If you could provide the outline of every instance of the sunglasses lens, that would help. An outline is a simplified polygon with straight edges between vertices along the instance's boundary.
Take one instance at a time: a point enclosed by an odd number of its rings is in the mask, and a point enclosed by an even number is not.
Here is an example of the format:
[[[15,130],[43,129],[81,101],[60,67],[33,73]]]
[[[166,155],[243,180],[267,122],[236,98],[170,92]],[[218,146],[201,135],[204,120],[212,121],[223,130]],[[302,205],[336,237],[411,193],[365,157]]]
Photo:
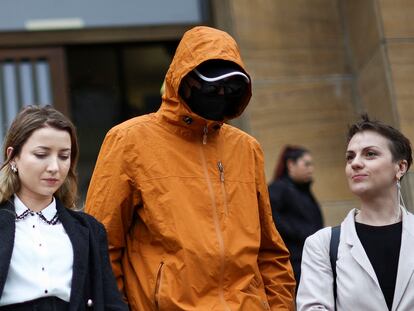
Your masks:
[[[243,95],[247,87],[247,84],[244,79],[232,78],[223,81],[211,82],[202,81],[201,86],[201,91],[204,95],[211,96],[221,95],[232,96],[239,96]]]
[[[247,87],[247,83],[244,80],[240,79],[232,79],[230,80],[225,82],[224,85],[225,95],[230,96],[239,96],[243,95]]]
[[[233,85],[227,85],[225,88],[225,95],[232,96],[239,96],[243,94],[246,87],[245,85],[235,84]]]
[[[209,96],[210,95],[218,95],[220,91],[221,86],[215,83],[203,82],[201,86],[201,90],[202,94]]]

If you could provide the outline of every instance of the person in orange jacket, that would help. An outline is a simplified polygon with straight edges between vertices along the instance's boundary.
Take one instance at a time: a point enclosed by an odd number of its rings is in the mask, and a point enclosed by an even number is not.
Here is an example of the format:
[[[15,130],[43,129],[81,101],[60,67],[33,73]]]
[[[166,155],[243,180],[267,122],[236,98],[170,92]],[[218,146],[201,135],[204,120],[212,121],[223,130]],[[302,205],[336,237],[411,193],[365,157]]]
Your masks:
[[[245,70],[236,43],[232,37],[223,31],[203,26],[198,26],[186,32],[179,45],[165,78],[165,90],[160,108],[157,112],[134,118],[112,128],[106,136],[99,155],[87,195],[86,211],[102,221],[107,229],[111,262],[119,287],[132,310],[246,310],[294,310],[294,296],[295,282],[289,259],[289,253],[273,223],[264,171],[263,155],[260,145],[253,137],[225,123],[243,112],[251,97],[251,78]]]

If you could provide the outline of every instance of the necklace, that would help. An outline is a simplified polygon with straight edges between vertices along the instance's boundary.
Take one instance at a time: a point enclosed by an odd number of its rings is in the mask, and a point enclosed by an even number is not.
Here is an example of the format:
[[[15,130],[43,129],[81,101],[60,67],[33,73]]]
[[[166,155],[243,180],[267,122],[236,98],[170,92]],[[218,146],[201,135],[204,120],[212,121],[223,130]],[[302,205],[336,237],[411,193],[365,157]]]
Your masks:
[[[55,225],[60,222],[59,221],[57,211],[54,216],[51,220],[49,220],[43,215],[41,211],[37,212],[34,212],[28,209],[27,209],[20,215],[16,215],[16,221],[22,220],[26,218],[30,215],[32,216],[36,214],[42,221],[49,225]]]

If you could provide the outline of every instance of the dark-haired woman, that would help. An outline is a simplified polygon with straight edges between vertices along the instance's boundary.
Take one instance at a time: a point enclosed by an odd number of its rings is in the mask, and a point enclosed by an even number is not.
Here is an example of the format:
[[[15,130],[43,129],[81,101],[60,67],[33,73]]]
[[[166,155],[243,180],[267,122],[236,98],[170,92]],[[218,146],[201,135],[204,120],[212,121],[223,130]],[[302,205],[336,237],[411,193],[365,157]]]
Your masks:
[[[274,180],[269,186],[269,192],[274,222],[290,253],[290,258],[297,283],[300,281],[300,269],[303,246],[306,238],[323,227],[323,218],[319,206],[310,189],[313,175],[313,160],[309,151],[303,147],[297,146],[285,146],[280,156],[278,163],[276,167]]]
[[[371,121],[367,116],[363,116],[362,120],[351,126],[348,135],[345,172],[351,192],[360,199],[359,208],[351,210],[341,225],[336,265],[336,300],[334,296],[334,282],[329,253],[331,236],[331,228],[323,229],[306,239],[302,263],[302,275],[297,298],[298,311],[313,310],[331,310],[346,311],[353,310],[376,311],[411,311],[414,307],[414,216],[405,209],[400,191],[400,181],[412,163],[412,152],[409,140],[397,130],[378,121]]]
[[[17,116],[9,129],[4,142],[4,154],[5,160],[0,171],[0,310],[19,311],[43,310],[127,310],[119,292],[109,263],[106,234],[103,226],[91,216],[74,210],[76,199],[76,166],[78,155],[78,147],[75,128],[67,118],[51,107],[42,107],[30,106],[23,109]]]

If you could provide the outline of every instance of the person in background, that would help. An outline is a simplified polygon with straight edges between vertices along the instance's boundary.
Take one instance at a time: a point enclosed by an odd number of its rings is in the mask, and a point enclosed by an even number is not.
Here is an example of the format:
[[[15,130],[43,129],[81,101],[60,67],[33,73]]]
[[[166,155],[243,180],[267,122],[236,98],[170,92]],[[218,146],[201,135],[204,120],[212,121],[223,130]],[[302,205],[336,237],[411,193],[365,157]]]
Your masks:
[[[44,107],[30,106],[23,109],[15,118],[8,131],[4,141],[4,162],[0,170],[0,311],[59,310],[128,310],[116,286],[116,282],[110,266],[105,229],[102,225],[91,216],[74,210],[77,194],[76,165],[79,152],[75,127],[64,115],[49,106]]]
[[[298,311],[322,310],[407,311],[413,310],[414,302],[414,216],[405,209],[400,190],[400,182],[412,163],[412,151],[410,141],[396,129],[379,121],[371,120],[364,114],[361,120],[351,126],[348,133],[345,172],[350,190],[359,200],[359,208],[352,209],[341,224],[336,266],[336,277],[334,281],[329,254],[331,234],[331,228],[324,228],[308,238],[305,243],[302,265],[302,275],[297,296]],[[333,285],[336,279],[336,292]]]
[[[288,145],[283,148],[275,170],[274,178],[268,187],[272,211],[273,219],[280,234],[290,252],[290,258],[293,268],[297,284],[300,279],[302,253],[305,239],[323,227],[323,219],[319,205],[311,191],[311,186],[313,179],[313,173],[314,169],[312,156],[308,150],[300,146],[292,146]]]
[[[87,195],[86,211],[96,216],[107,228],[112,265],[120,287],[132,310],[227,310],[253,311],[266,310],[294,310],[294,293],[295,283],[288,252],[273,223],[264,173],[263,154],[258,142],[252,137],[225,122],[242,114],[251,97],[251,80],[244,68],[236,41],[227,33],[213,28],[201,26],[187,31],[182,38],[165,78],[165,90],[160,108],[157,112],[134,118],[112,128],[107,135],[101,148]]]

